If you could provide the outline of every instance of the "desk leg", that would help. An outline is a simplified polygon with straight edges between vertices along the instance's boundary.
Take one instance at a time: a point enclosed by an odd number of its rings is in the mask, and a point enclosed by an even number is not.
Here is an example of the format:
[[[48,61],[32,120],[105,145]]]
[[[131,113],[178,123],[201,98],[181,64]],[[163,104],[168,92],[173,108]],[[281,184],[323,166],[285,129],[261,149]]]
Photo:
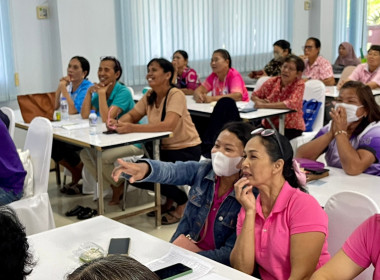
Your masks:
[[[161,187],[159,183],[155,183],[154,186],[155,197],[156,217],[156,227],[160,227],[161,225],[161,198],[160,189]],[[153,143],[153,159],[158,160],[160,159],[160,140],[154,140]]]
[[[97,174],[98,194],[98,211],[99,215],[103,215],[104,213],[104,209],[103,190],[103,184],[102,165],[102,151],[100,150],[96,150],[96,158],[97,170]]]
[[[279,133],[283,135],[284,135],[285,125],[285,114],[283,114],[279,116]]]

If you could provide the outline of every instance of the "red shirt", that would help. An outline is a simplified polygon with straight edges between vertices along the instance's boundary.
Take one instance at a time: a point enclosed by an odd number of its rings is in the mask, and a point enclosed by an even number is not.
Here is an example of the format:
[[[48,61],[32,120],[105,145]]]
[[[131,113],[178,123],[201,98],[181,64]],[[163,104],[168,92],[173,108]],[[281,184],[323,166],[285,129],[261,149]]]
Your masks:
[[[283,88],[281,85],[281,76],[268,79],[258,90],[253,93],[256,96],[261,99],[266,99],[272,103],[278,102],[282,102],[290,109],[297,110],[293,113],[286,114],[285,119],[285,129],[296,129],[304,131],[305,127],[302,108],[303,104],[303,97],[305,86],[305,82],[301,79],[297,79],[289,85]],[[278,129],[279,117],[274,117],[270,119]],[[268,128],[272,128],[266,120],[263,120],[263,125]]]

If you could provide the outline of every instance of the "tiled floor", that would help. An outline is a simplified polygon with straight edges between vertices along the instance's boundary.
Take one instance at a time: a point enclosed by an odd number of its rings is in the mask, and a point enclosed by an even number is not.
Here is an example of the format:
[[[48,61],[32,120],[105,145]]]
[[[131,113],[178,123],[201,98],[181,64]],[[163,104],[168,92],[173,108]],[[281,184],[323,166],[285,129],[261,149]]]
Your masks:
[[[93,201],[93,195],[77,195],[71,196],[60,193],[59,188],[56,183],[55,173],[51,171],[49,179],[49,186],[48,191],[50,200],[54,214],[54,216],[56,227],[58,227],[77,222],[81,222],[75,217],[66,217],[65,213],[78,205],[95,209],[97,209],[97,201]],[[169,241],[175,230],[178,224],[162,226],[157,229],[155,226],[155,221],[153,217],[148,217],[145,214],[121,220],[118,221],[143,231],[164,240]],[[150,203],[153,207],[153,197],[149,196],[145,190],[135,190],[127,193],[127,208],[125,213],[142,206],[146,206]],[[122,212],[121,205],[112,206],[108,206],[109,197],[104,198],[105,210],[105,216],[112,218],[114,216],[118,215]],[[68,177],[68,181],[70,181],[71,177]]]

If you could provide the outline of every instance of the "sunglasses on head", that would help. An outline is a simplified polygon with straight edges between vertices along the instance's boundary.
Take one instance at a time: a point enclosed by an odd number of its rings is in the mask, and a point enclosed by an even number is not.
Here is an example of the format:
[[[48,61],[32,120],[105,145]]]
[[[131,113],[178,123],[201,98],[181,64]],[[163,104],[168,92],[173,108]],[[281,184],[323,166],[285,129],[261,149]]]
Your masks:
[[[268,137],[274,135],[275,137],[275,139],[280,149],[281,154],[284,159],[284,154],[282,146],[276,130],[272,129],[257,128],[251,132],[251,135],[260,135],[263,137]]]

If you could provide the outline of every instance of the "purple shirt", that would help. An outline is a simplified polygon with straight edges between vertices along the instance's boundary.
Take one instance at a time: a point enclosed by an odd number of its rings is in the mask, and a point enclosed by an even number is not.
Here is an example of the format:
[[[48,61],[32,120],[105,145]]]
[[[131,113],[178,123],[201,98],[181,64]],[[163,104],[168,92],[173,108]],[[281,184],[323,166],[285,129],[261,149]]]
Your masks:
[[[26,175],[26,172],[23,167],[22,163],[20,159],[14,143],[10,136],[8,131],[4,123],[0,120],[0,183],[0,187],[8,191],[13,191],[15,195],[23,191],[24,179]]]
[[[380,176],[380,165],[379,161],[380,157],[380,122],[374,123],[369,124],[365,130],[358,136],[352,136],[349,141],[354,149],[364,149],[374,154],[376,161],[363,172],[372,175]],[[325,154],[325,158],[328,165],[334,167],[342,168],[335,137],[328,146]],[[330,123],[321,129],[317,134],[315,138],[317,138],[327,133],[330,128]]]
[[[369,83],[370,82],[375,82],[379,87],[380,85],[380,67],[378,67],[375,71],[371,72],[369,72],[367,63],[365,63],[357,66],[353,72],[351,74],[348,79],[350,80],[359,81],[365,84]]]

